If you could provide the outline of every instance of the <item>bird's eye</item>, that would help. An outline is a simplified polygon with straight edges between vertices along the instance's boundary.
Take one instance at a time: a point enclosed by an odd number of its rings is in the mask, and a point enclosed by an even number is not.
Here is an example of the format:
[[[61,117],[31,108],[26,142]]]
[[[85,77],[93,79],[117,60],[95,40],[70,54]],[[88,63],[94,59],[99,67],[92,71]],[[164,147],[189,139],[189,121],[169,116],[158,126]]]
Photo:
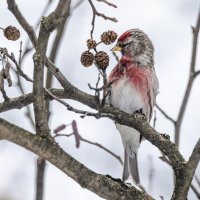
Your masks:
[[[129,46],[129,43],[120,43],[120,45],[119,43],[120,47],[124,48]]]

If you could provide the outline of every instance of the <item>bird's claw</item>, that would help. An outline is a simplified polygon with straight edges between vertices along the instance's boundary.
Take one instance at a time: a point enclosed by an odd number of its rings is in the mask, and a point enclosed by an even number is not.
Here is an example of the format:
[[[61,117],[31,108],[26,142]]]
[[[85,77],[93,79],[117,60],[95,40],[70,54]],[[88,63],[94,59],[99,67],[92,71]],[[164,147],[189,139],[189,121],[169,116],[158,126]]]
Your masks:
[[[134,118],[137,119],[142,119],[142,120],[146,119],[146,117],[144,113],[143,114],[143,109],[142,108],[140,109],[135,111],[133,115]]]

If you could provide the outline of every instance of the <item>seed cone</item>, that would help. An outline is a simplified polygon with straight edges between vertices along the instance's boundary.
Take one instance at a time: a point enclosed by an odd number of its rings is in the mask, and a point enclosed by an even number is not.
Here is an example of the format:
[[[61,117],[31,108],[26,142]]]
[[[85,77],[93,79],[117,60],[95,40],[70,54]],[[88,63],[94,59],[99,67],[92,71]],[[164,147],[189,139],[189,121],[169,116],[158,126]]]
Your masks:
[[[104,51],[100,51],[98,52],[97,52],[94,58],[95,62],[95,63],[99,68],[104,70],[108,67],[109,63],[109,56]]]
[[[105,32],[101,35],[101,39],[104,44],[108,45],[114,42],[115,42],[115,41],[117,38],[117,34],[113,31],[108,30],[110,31]]]
[[[9,26],[5,28],[4,31],[4,36],[9,40],[15,41],[16,40],[20,37],[20,32],[16,27],[12,26]]]
[[[81,54],[81,59],[80,60],[82,65],[86,67],[88,67],[92,65],[94,60],[94,56],[93,53],[89,52],[90,51],[86,51]]]
[[[87,45],[88,49],[94,49],[96,46],[97,45],[95,40],[89,39],[87,41]]]

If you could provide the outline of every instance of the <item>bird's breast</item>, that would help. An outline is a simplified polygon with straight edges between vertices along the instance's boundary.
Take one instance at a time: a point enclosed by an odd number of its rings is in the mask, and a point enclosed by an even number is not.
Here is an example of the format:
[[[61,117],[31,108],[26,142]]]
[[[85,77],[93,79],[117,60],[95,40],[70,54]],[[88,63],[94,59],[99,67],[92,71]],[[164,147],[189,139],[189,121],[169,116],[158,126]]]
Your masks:
[[[111,103],[114,106],[121,109],[122,110],[131,114],[132,113],[139,109],[143,108],[144,112],[145,112],[149,99],[149,87],[151,87],[151,69],[145,67],[141,67],[136,65],[131,65],[129,66],[123,67],[123,72],[119,73],[118,69],[114,69],[109,78],[109,80],[115,80],[111,86],[111,100],[110,98]],[[143,114],[147,114],[149,113],[145,113]]]

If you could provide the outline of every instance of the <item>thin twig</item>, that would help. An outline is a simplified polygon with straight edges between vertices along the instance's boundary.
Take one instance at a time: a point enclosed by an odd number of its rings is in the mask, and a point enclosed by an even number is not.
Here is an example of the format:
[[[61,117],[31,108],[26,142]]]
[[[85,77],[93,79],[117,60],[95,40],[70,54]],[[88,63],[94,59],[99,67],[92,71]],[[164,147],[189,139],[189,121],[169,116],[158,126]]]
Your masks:
[[[9,97],[8,97],[4,88],[3,88],[0,90],[5,101],[9,101]]]
[[[73,107],[64,101],[60,99],[51,93],[49,90],[45,89],[46,92],[55,100],[64,105],[67,109],[67,110],[72,111],[76,113],[81,114],[82,119],[83,118],[87,116],[93,116],[98,119],[98,118],[102,117],[98,114],[100,113],[94,113],[90,112],[77,109]]]
[[[88,0],[89,3],[92,9],[93,15],[91,24],[92,26],[91,32],[90,30],[91,39],[93,39],[93,35],[95,24],[96,15],[97,16],[101,17],[105,20],[109,20],[114,22],[118,22],[116,18],[112,17],[109,17],[102,13],[99,13],[96,9],[92,1],[93,0]],[[116,7],[115,5],[104,0],[99,0],[101,1],[105,3],[106,3],[111,6],[111,5],[116,8]]]
[[[199,200],[200,198],[200,194],[198,189],[196,189],[196,187],[192,184],[191,183],[191,188]]]
[[[177,122],[167,114],[157,103],[156,105],[155,105],[158,110],[170,121],[174,124]]]
[[[192,49],[192,53],[191,60],[189,77],[183,100],[181,105],[180,109],[176,123],[175,130],[175,144],[179,147],[180,130],[182,123],[183,117],[185,113],[186,108],[189,98],[194,80],[196,76],[195,75],[195,70],[196,58],[197,50],[198,38],[200,26],[200,9],[198,15],[196,25],[195,27],[192,27],[193,36]]]
[[[93,145],[94,145],[104,150],[108,153],[113,156],[119,161],[122,166],[123,164],[123,163],[120,157],[120,156],[117,155],[108,149],[106,148],[102,145],[98,143],[94,142],[92,142],[81,137],[80,140],[90,144]]]
[[[121,165],[123,165],[122,158],[121,160],[120,156],[117,155],[111,151],[107,148],[100,144],[95,142],[93,142],[84,138],[79,134],[80,137],[79,140],[92,145],[100,148],[101,149],[102,149],[111,155],[119,161]],[[74,135],[74,133],[68,134],[59,134],[61,133],[54,135],[53,137],[55,138],[60,136],[69,137],[73,135]]]
[[[22,70],[20,66],[16,60],[14,54],[13,53],[9,54],[7,50],[4,48],[0,48],[0,51],[4,51],[4,55],[12,61],[15,65],[20,76],[24,78],[26,80],[30,82],[33,82],[33,80],[26,75]]]
[[[96,0],[96,1],[105,3],[106,4],[115,8],[117,8],[117,6],[115,4],[111,3],[106,0]]]
[[[119,58],[115,52],[113,50],[112,53],[115,58],[118,63],[120,59]]]
[[[199,74],[200,76],[200,70],[196,71],[194,75],[195,77],[196,78]]]
[[[63,37],[64,36],[65,28],[66,23],[68,18],[69,18],[70,11],[69,11],[65,13],[61,22],[57,28],[56,36],[53,43],[50,54],[49,58],[51,61],[51,62],[55,63],[57,54]],[[51,71],[47,69],[46,76],[46,88],[51,88],[52,86],[53,79],[53,75]],[[46,101],[46,107],[48,118],[49,120],[50,118],[50,102],[48,101]],[[80,5],[79,3],[77,6]]]
[[[200,180],[196,174],[194,177],[200,189]]]

